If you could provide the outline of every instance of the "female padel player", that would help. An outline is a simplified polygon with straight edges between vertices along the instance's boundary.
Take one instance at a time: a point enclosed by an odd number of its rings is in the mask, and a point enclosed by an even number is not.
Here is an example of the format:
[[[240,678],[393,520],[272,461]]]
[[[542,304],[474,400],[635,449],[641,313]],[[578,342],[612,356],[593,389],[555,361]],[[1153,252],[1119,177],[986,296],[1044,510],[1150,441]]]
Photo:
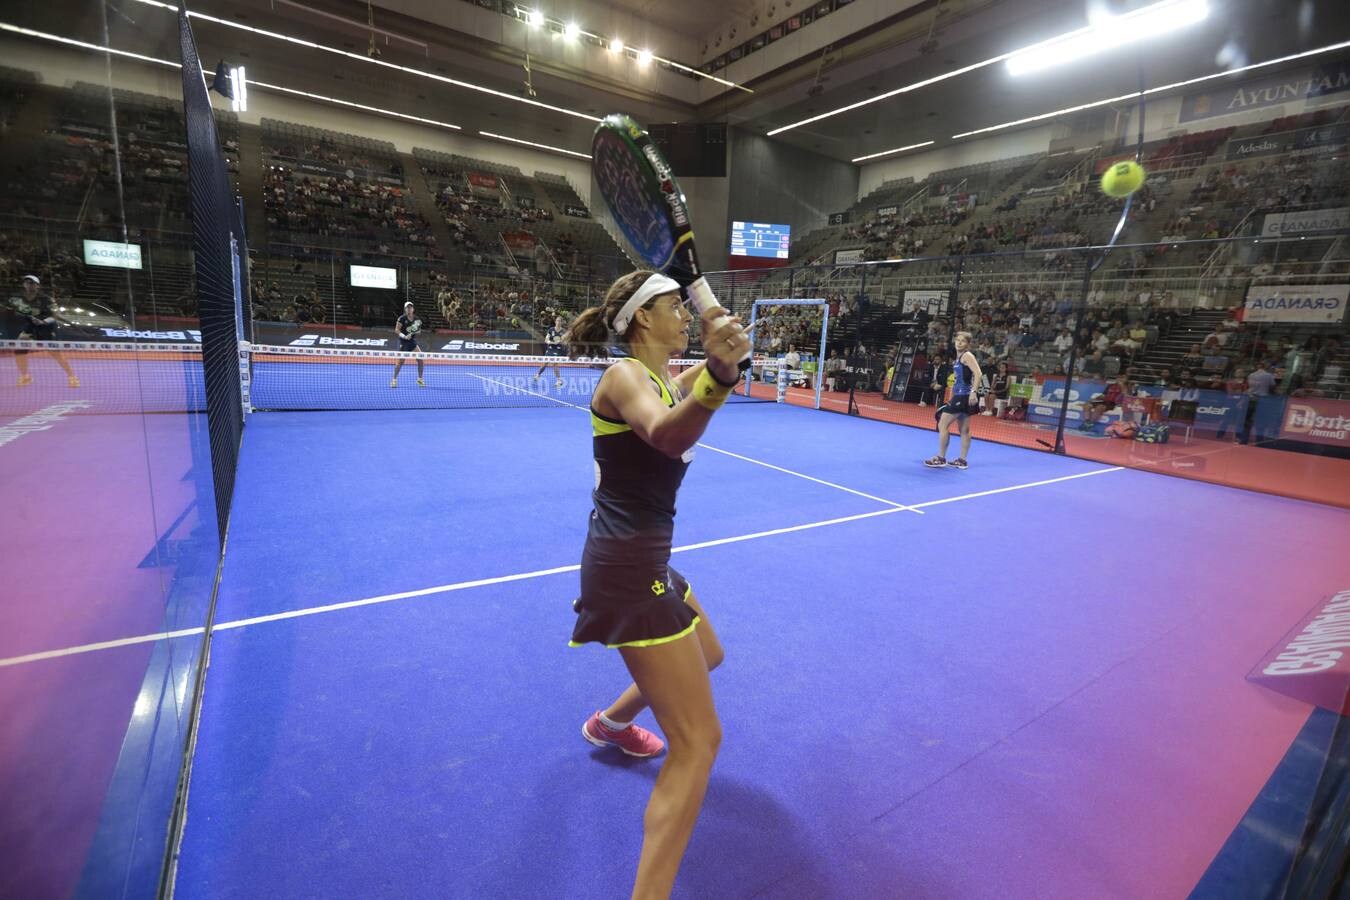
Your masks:
[[[663,749],[661,739],[632,721],[649,705],[670,746],[644,815],[644,838],[632,897],[667,897],[701,806],[721,737],[708,674],[724,657],[717,637],[686,579],[670,565],[676,496],[698,439],[737,381],[737,363],[751,348],[737,317],[716,321],[727,313],[718,307],[703,313],[701,329],[708,360],[671,379],[668,361],[686,350],[691,313],[684,307],[678,283],[663,275],[639,270],[614,281],[602,306],[587,309],[571,324],[567,338],[572,355],[604,356],[614,334],[630,355],[612,364],[600,379],[592,397],[593,450],[597,478],[580,574],[581,586],[572,646],[595,642],[618,649],[634,681],[612,704],[588,718],[581,730],[591,744],[615,747],[632,756],[654,756]]]
[[[418,387],[425,387],[424,374],[424,364],[416,338],[422,327],[422,321],[416,317],[414,304],[410,300],[404,304],[404,313],[396,320],[395,332],[399,342],[399,351],[406,353],[417,353],[416,362],[418,375],[417,380]],[[390,387],[396,389],[400,370],[406,360],[400,357],[396,363]]]
[[[951,397],[938,409],[939,451],[937,455],[925,461],[925,465],[934,468],[949,466],[959,469],[966,469],[971,439],[971,416],[978,414],[978,387],[983,377],[977,358],[970,350],[971,336],[969,332],[961,331],[954,336],[955,356],[951,367],[943,366],[936,381],[941,385],[951,378],[952,382]],[[959,422],[961,451],[959,458],[949,461],[945,458],[950,436],[949,429],[952,422]]]

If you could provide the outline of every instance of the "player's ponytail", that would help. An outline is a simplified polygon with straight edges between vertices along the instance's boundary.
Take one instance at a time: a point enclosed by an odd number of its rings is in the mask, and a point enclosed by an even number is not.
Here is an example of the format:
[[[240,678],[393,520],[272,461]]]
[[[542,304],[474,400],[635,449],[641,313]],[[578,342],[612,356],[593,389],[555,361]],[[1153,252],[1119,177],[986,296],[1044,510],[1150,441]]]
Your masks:
[[[608,356],[610,346],[616,339],[612,334],[614,320],[625,304],[653,273],[648,270],[638,270],[618,278],[609,288],[602,305],[584,310],[570,324],[565,337],[570,357],[604,358]],[[643,307],[648,308],[656,297]]]

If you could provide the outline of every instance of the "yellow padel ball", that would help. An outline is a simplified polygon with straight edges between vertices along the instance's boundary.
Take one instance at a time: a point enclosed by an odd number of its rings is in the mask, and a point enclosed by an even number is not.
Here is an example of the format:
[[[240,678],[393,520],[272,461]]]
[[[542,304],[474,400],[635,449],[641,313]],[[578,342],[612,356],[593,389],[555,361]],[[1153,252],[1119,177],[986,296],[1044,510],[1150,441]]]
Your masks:
[[[1119,198],[1128,196],[1138,190],[1144,183],[1146,176],[1145,169],[1134,161],[1124,161],[1111,165],[1103,174],[1101,180],[1101,190],[1109,196]]]

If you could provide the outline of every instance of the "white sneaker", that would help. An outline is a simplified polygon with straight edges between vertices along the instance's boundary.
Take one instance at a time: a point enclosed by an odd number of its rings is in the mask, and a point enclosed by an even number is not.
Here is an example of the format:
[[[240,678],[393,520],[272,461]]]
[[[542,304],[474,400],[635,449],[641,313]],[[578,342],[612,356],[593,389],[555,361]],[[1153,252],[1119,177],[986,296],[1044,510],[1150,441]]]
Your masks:
[[[425,382],[422,378],[418,378],[417,381],[417,385],[420,387],[424,387],[426,386]]]
[[[556,387],[561,388],[563,387],[563,380],[561,379],[557,379],[556,383]]]
[[[926,406],[929,405],[922,401],[918,401],[918,406],[923,407],[928,407]]]
[[[392,388],[396,388],[397,386],[397,379],[395,378],[396,379],[391,379],[390,386]]]

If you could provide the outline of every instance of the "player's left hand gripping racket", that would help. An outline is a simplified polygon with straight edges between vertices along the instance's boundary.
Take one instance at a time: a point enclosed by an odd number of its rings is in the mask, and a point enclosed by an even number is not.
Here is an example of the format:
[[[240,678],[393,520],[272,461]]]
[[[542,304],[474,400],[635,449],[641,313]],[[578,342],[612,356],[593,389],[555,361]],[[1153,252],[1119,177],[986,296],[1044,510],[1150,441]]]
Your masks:
[[[593,140],[593,170],[599,189],[617,224],[640,259],[657,271],[666,272],[684,287],[686,296],[700,316],[706,310],[720,305],[699,267],[691,224],[684,196],[675,180],[672,170],[646,131],[629,116],[613,114],[604,118],[596,129]],[[751,353],[748,349],[740,363],[741,371],[749,367]]]

